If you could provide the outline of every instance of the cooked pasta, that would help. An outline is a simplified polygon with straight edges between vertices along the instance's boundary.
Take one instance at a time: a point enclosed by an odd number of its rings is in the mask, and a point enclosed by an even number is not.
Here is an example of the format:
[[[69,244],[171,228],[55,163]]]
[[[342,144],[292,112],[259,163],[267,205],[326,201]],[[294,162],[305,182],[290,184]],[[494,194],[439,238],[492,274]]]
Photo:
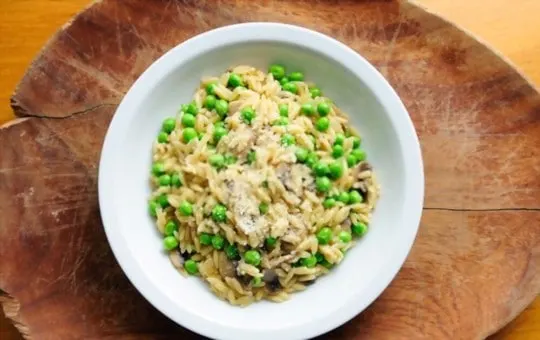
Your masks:
[[[203,79],[191,103],[183,105],[176,117],[166,119],[153,146],[152,191],[149,203],[150,214],[156,218],[157,229],[163,236],[163,243],[173,265],[183,274],[201,276],[217,296],[235,305],[245,305],[263,299],[279,302],[286,300],[290,293],[302,290],[343,260],[347,250],[366,233],[372,212],[379,195],[379,189],[358,135],[349,125],[347,116],[313,84],[305,81],[303,73],[295,72],[286,75],[284,66],[272,65],[267,73],[250,66],[236,66],[220,76]]]

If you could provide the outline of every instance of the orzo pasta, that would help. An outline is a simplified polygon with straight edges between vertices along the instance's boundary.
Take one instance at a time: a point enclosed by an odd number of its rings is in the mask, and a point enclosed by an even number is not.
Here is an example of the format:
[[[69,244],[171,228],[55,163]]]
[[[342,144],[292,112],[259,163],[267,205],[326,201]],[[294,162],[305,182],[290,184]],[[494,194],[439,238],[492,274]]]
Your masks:
[[[176,117],[166,119],[154,144],[151,183],[153,190],[149,205],[172,263],[181,273],[201,276],[215,294],[233,304],[245,305],[263,298],[278,302],[288,299],[288,294],[303,289],[340,262],[355,240],[365,234],[379,191],[358,134],[350,128],[347,116],[313,84],[305,81],[303,73],[295,72],[286,75],[283,65],[272,65],[267,73],[250,66],[239,66],[232,68],[220,76],[203,79],[190,104],[183,105]]]

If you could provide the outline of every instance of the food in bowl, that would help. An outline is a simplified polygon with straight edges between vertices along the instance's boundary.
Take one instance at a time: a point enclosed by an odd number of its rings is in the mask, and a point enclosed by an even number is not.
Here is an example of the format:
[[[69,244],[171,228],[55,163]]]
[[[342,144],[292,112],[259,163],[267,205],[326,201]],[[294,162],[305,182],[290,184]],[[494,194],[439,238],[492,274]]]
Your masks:
[[[150,214],[156,218],[157,227],[163,235],[164,246],[173,264],[184,274],[201,276],[217,296],[235,305],[245,305],[263,299],[279,302],[287,299],[290,293],[302,290],[343,260],[347,250],[366,233],[379,192],[375,177],[361,144],[361,139],[349,124],[347,116],[313,84],[306,82],[301,72],[287,73],[283,65],[271,65],[267,73],[250,66],[236,66],[220,76],[203,79],[191,103],[183,105],[177,116],[165,120],[153,146],[153,161],[151,183],[153,190],[149,203]]]

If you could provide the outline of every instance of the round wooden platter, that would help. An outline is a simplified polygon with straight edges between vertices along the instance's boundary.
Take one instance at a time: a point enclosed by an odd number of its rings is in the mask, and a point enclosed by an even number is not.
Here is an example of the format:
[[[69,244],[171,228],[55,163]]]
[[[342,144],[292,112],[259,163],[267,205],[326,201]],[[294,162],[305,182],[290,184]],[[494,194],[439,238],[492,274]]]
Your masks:
[[[191,339],[197,336],[175,324],[153,308],[127,280],[110,251],[100,220],[97,195],[97,166],[105,131],[118,103],[131,84],[146,67],[171,47],[198,33],[227,24],[250,21],[274,21],[292,23],[312,28],[341,40],[371,61],[397,90],[408,109],[420,137],[425,164],[426,188],[425,208],[417,240],[406,263],[392,284],[365,312],[326,336],[360,339],[481,339],[495,332],[522,311],[540,291],[540,95],[527,80],[498,55],[450,23],[408,2],[375,0],[357,1],[256,1],[240,0],[199,1],[104,0],[89,7],[54,36],[30,67],[12,97],[12,106],[19,119],[0,128],[0,290],[4,309],[25,337],[44,339],[86,338],[167,338],[173,335]]]

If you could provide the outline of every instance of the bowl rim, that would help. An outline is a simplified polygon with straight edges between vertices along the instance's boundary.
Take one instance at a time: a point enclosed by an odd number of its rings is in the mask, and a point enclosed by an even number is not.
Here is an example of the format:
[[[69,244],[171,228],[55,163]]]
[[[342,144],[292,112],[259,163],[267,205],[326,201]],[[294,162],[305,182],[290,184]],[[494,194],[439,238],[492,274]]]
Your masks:
[[[159,311],[178,324],[204,336],[216,338],[246,339],[256,337],[260,340],[282,337],[291,339],[310,338],[327,332],[345,323],[364,310],[383,292],[398,273],[407,257],[415,239],[419,226],[424,201],[424,175],[420,144],[407,110],[395,91],[388,82],[366,59],[346,45],[324,34],[299,26],[270,22],[251,22],[220,27],[195,36],[179,44],[164,54],[149,66],[132,85],[117,108],[109,126],[103,143],[98,176],[98,195],[102,221],[108,241],[116,259],[127,277],[140,293]],[[115,227],[117,218],[114,200],[109,188],[115,177],[116,152],[121,149],[124,135],[123,128],[130,120],[138,99],[153,88],[156,84],[177,67],[194,56],[219,47],[244,43],[249,41],[287,43],[310,49],[330,58],[352,72],[365,83],[387,113],[391,121],[399,127],[396,131],[401,145],[405,144],[408,152],[404,160],[404,171],[408,180],[407,190],[407,201],[403,203],[406,216],[403,228],[407,229],[407,237],[397,244],[392,261],[388,261],[388,267],[381,271],[377,279],[378,284],[363,292],[361,299],[359,293],[337,312],[308,327],[304,324],[290,326],[269,332],[235,328],[213,323],[192,313],[188,310],[170,303],[165,294],[155,287],[149,279],[145,277],[144,271],[132,257],[121,231]]]

